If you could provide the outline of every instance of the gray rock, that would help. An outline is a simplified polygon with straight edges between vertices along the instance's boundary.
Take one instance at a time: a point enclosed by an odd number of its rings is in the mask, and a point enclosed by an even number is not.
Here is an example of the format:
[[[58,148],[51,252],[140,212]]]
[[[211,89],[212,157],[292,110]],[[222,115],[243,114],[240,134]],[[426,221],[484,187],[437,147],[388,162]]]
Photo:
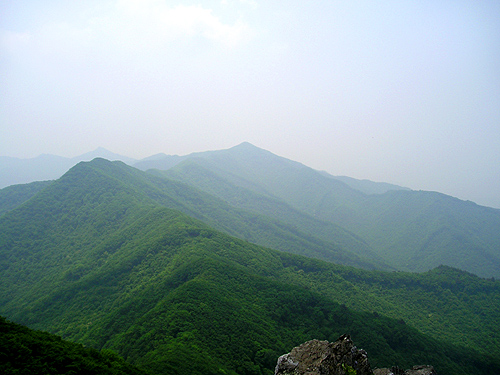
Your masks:
[[[372,371],[368,361],[367,354],[364,350],[355,348],[349,335],[342,335],[338,340],[332,343],[327,341],[313,340],[304,343],[299,346],[292,349],[290,353],[279,356],[275,370],[275,375],[349,375],[353,374],[360,375],[437,375],[433,367],[428,365],[413,366],[412,369],[404,370],[397,367],[376,369]]]
[[[378,368],[373,370],[374,375],[398,375],[392,369],[386,368]]]
[[[373,370],[373,375],[437,375],[433,367],[434,366],[424,365],[419,365],[411,367],[413,369],[403,370],[397,367],[387,368],[378,368]]]
[[[312,340],[292,349],[290,353],[283,355],[279,358],[275,371],[275,375],[345,375],[356,370],[356,375],[372,375],[373,373],[368,362],[368,359],[365,351],[356,348],[348,335],[344,335],[332,344],[327,341]]]
[[[425,365],[419,365],[417,366],[413,366],[413,368],[405,371],[405,375],[436,375],[433,366]]]

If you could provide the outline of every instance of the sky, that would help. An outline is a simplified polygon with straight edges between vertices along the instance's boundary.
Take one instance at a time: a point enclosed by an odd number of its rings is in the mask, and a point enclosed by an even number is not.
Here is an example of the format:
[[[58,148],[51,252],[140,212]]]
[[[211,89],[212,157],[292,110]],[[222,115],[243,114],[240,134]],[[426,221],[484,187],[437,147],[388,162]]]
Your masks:
[[[229,148],[245,141],[274,153],[332,174],[397,184],[417,190],[437,191],[484,205],[500,208],[500,2],[496,0],[272,1],[255,0],[181,1],[151,0],[63,0],[0,0],[0,155],[27,158],[49,153],[72,158],[101,146],[116,153],[140,159],[158,153],[186,155],[192,152]]]

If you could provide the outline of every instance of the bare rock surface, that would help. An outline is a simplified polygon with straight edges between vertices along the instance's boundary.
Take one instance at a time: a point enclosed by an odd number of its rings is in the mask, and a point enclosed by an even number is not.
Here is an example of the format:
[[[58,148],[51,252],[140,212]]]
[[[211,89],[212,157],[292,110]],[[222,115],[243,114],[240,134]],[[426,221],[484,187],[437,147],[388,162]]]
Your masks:
[[[433,367],[434,366],[426,365],[419,365],[417,366],[413,366],[412,369],[404,370],[397,368],[399,367],[386,368],[374,369],[373,372],[374,375],[437,375]]]
[[[287,374],[300,375],[343,375],[351,373],[358,375],[372,375],[373,373],[368,362],[368,359],[365,351],[356,348],[348,335],[344,335],[332,344],[327,341],[312,340],[294,348],[290,353],[280,356],[275,370],[275,375],[283,375]]]
[[[403,370],[398,367],[371,369],[368,359],[366,351],[357,348],[353,343],[349,335],[342,335],[338,340],[332,343],[327,341],[313,340],[304,343],[292,349],[290,353],[279,356],[275,370],[275,375],[437,375],[433,367],[426,365],[413,366],[413,369]]]

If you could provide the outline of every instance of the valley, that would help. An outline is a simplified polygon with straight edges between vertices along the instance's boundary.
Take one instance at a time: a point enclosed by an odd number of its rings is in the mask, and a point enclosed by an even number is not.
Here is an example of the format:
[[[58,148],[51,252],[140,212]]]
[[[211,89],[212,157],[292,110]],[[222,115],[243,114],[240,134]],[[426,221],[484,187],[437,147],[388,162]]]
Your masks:
[[[491,374],[500,372],[500,323],[499,244],[500,211],[436,193],[397,189],[369,195],[339,180],[245,143],[232,149],[202,153],[182,158],[156,158],[145,171],[118,161],[112,162],[101,158],[79,163],[55,181],[10,186],[0,191],[0,315],[16,323],[55,334],[88,347],[116,352],[132,365],[156,374],[272,374],[278,356],[303,342],[315,338],[333,341],[346,332],[369,353],[373,366],[410,366],[416,363],[430,363],[442,374]]]

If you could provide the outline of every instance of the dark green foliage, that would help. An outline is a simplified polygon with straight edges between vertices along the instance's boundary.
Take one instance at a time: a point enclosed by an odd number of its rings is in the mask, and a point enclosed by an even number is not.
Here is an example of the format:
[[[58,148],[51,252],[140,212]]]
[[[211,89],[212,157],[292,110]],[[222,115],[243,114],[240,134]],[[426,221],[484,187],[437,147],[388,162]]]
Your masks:
[[[183,210],[207,217],[211,209],[220,213],[219,199],[211,198],[211,205],[201,204],[205,196],[186,185],[145,174],[121,163],[111,163],[100,159],[79,165],[24,204],[0,217],[0,314],[36,329],[43,329],[97,349],[112,349],[131,363],[158,373],[171,374],[271,374],[278,355],[311,338],[334,340],[343,333],[350,333],[357,345],[368,350],[373,365],[406,367],[419,363],[431,363],[442,374],[470,374],[499,373],[499,283],[444,266],[422,275],[396,272],[367,271],[267,249],[223,233],[179,211]],[[478,347],[476,336],[483,338]]]
[[[112,324],[105,327],[106,332],[116,332],[114,337],[108,338],[105,345],[120,351],[128,359],[146,368],[157,368],[153,364],[164,361],[165,345],[172,351],[180,351],[174,356],[186,359],[175,364],[180,373],[188,373],[194,360],[192,351],[185,348],[196,342],[195,352],[207,354],[201,356],[202,362],[223,364],[227,372],[258,374],[271,372],[278,356],[296,345],[315,337],[334,341],[343,331],[351,332],[357,343],[369,351],[371,361],[374,365],[385,366],[395,363],[405,367],[431,360],[443,373],[475,373],[474,367],[468,365],[462,368],[449,358],[488,363],[490,374],[500,368],[491,358],[483,358],[478,354],[471,351],[457,349],[425,337],[401,322],[367,313],[361,314],[301,288],[270,281],[222,259],[199,259],[182,265],[174,274],[168,284],[175,285],[175,281],[184,280],[177,288],[167,292],[163,289],[156,289],[161,295],[149,299],[158,301],[154,307],[133,319],[125,319],[133,324],[124,330],[123,314],[130,316],[131,306],[141,306],[140,300],[132,300],[128,306],[116,316],[108,317]],[[150,353],[145,360],[138,353]]]
[[[51,181],[43,181],[39,182],[35,182],[27,184],[9,186],[0,190],[0,216],[9,211],[22,204],[51,183]]]
[[[392,317],[396,319],[401,318],[410,325],[437,339],[448,340],[458,345],[465,345],[500,357],[500,329],[497,323],[500,319],[500,281],[482,279],[474,275],[450,267],[442,266],[422,274],[394,272],[367,271],[319,262],[311,259],[301,259],[292,255],[282,254],[283,263],[290,266],[282,277],[288,281],[319,292],[345,304],[354,309]],[[480,336],[481,345],[476,344]]]
[[[0,316],[0,372],[4,375],[36,375],[40,374],[103,375],[107,374],[112,375],[145,375],[145,372],[126,362],[112,351],[108,350],[98,351],[92,348],[86,348],[81,345],[63,340],[59,337],[45,332],[31,330],[23,326],[8,321]]]

